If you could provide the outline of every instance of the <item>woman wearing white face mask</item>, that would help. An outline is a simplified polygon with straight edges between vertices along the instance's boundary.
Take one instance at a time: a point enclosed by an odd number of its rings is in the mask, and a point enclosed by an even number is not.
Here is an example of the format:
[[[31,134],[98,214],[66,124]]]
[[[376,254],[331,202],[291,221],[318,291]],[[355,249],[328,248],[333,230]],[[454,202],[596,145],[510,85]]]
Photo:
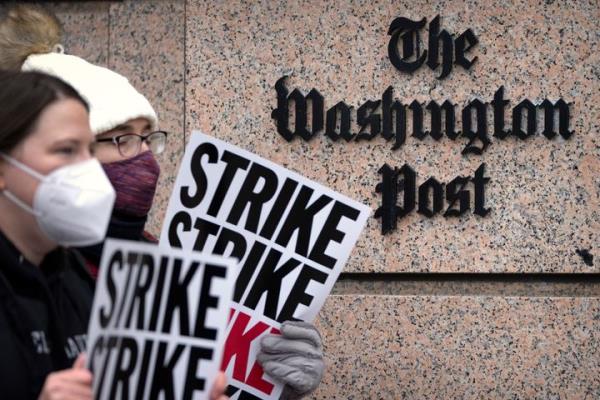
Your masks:
[[[0,398],[13,400],[28,399],[50,400],[71,399],[92,399],[92,373],[84,368],[85,361],[81,353],[85,350],[87,329],[93,294],[93,282],[84,265],[83,258],[66,246],[90,245],[104,240],[115,197],[115,192],[97,160],[92,158],[90,149],[95,142],[89,125],[87,104],[71,86],[56,78],[36,72],[23,73],[0,71],[0,187]],[[225,379],[221,374],[214,385],[210,400],[224,399]]]
[[[29,70],[37,73],[0,72],[0,398],[17,399],[91,399],[91,373],[83,368],[84,360],[76,357],[85,348],[87,325],[92,300],[93,282],[82,264],[83,258],[62,246],[89,246],[101,242],[105,237],[115,198],[115,192],[98,161],[91,158],[89,147],[96,144],[92,132],[107,123],[113,127],[113,118],[127,118],[132,111],[128,104],[138,104],[134,111],[153,109],[141,95],[121,99],[121,104],[113,98],[105,102],[90,103],[85,96],[107,88],[117,99],[123,92],[110,89],[115,84],[129,93],[127,79],[110,71],[96,66],[100,72],[88,74],[92,65],[77,57],[52,52],[60,29],[57,19],[36,8],[18,7],[8,12],[0,26],[0,70]],[[213,383],[210,400],[224,400],[225,378],[221,373]],[[41,61],[52,60],[45,69],[35,67],[41,56]],[[69,79],[61,79],[57,71],[68,72]],[[95,113],[88,114],[88,103]]]
[[[73,86],[90,103],[90,124],[97,141],[96,154],[116,191],[117,197],[108,230],[108,237],[132,240],[149,240],[144,231],[144,227],[152,202],[160,170],[154,156],[162,151],[165,145],[166,133],[159,130],[157,115],[148,100],[131,85],[126,78],[115,72],[92,64],[74,55],[65,54],[60,44],[60,35],[54,18],[43,11],[21,7],[10,12],[5,24],[0,24],[0,51],[10,56],[0,60],[0,67],[40,71],[59,77]],[[282,328],[282,335],[274,335],[264,338],[258,359],[267,374],[285,384],[283,399],[296,399],[307,396],[319,385],[324,370],[323,353],[320,335],[312,324],[287,321]],[[91,246],[80,247],[93,274],[97,271],[103,244],[99,243]],[[29,41],[23,43],[22,37],[26,37]]]
[[[56,78],[33,72],[0,72],[0,398],[53,400],[66,399],[92,399],[92,373],[84,368],[85,360],[79,354],[85,350],[88,320],[93,296],[93,282],[84,265],[83,258],[68,247],[94,244],[103,240],[116,194],[97,160],[92,158],[90,149],[94,143],[88,119],[87,104],[71,86]],[[213,387],[211,399],[224,399],[225,382],[222,375]]]
[[[97,160],[93,159],[90,152],[93,140],[88,120],[87,104],[74,89],[60,80],[38,73],[16,73],[0,72],[0,350],[0,397],[9,399],[51,399],[72,398],[91,399],[91,373],[84,368],[84,360],[77,356],[84,350],[88,319],[93,293],[93,283],[79,258],[64,246],[91,244],[103,239],[114,200],[115,193]]]

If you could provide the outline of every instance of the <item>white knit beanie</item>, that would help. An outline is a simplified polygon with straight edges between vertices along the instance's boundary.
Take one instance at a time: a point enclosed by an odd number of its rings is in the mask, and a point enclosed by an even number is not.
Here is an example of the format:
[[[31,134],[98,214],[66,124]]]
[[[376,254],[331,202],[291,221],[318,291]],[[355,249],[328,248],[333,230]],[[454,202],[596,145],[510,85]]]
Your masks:
[[[146,118],[150,123],[153,130],[157,128],[158,122],[156,113],[147,99],[134,88],[125,77],[109,69],[92,64],[76,56],[64,54],[60,52],[41,54],[33,54],[27,57],[22,66],[22,71],[39,71],[59,78],[70,84],[88,103],[90,108],[90,123],[92,131],[96,135],[110,130],[132,119],[139,118]]]

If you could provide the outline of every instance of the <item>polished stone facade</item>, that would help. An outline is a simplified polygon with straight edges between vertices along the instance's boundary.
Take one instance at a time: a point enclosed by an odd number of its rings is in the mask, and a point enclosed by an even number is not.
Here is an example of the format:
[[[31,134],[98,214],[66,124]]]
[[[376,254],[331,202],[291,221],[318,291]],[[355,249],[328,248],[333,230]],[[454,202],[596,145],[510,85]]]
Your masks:
[[[110,67],[129,77],[157,108],[162,127],[170,131],[168,150],[160,159],[163,174],[148,229],[158,234],[187,136],[194,128],[245,148],[377,209],[382,201],[375,188],[381,176],[376,171],[385,163],[398,168],[407,163],[418,173],[418,184],[432,176],[442,182],[472,174],[482,162],[490,179],[485,197],[491,213],[484,218],[468,213],[458,218],[426,218],[414,212],[398,222],[397,229],[383,237],[379,220],[372,217],[349,261],[346,272],[376,273],[449,273],[589,273],[591,278],[600,272],[600,69],[599,4],[595,1],[370,1],[161,1],[51,3],[65,25],[67,51]],[[527,294],[527,288],[487,291],[475,280],[467,281],[444,294],[419,289],[418,281],[409,294],[363,283],[329,298],[318,320],[326,345],[328,370],[314,399],[600,399],[600,290],[597,284],[571,292],[551,283],[541,292]],[[355,109],[367,100],[376,100],[391,85],[398,100],[425,102],[451,100],[460,108],[476,97],[488,103],[501,85],[512,108],[522,100],[565,99],[570,105],[572,138],[548,140],[539,133],[526,140],[494,140],[482,155],[461,155],[465,139],[417,140],[410,136],[398,151],[380,137],[370,141],[334,142],[321,133],[308,143],[298,139],[289,143],[278,134],[270,112],[277,106],[274,83],[285,74],[289,90],[318,88],[328,108],[342,100]],[[397,71],[387,58],[388,26],[396,16],[430,20],[440,14],[442,27],[456,36],[470,27],[480,41],[468,54],[479,58],[470,70],[457,67],[443,80],[426,66],[409,75]],[[581,249],[595,257],[585,262]],[[426,32],[420,34],[426,47]]]

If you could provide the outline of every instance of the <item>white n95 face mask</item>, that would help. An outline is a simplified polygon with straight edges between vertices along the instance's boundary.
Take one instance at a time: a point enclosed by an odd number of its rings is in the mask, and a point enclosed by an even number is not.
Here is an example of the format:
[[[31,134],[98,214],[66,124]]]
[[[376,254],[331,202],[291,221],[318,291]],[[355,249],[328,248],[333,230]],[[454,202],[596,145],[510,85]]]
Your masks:
[[[44,176],[22,163],[4,154],[0,154],[5,160],[21,170],[38,179],[40,183],[34,195],[33,208],[6,189],[2,193],[17,205],[35,216],[40,228],[50,239],[63,246],[87,246],[101,242],[105,237],[116,195],[114,190],[97,159],[93,158],[82,162],[61,167]]]

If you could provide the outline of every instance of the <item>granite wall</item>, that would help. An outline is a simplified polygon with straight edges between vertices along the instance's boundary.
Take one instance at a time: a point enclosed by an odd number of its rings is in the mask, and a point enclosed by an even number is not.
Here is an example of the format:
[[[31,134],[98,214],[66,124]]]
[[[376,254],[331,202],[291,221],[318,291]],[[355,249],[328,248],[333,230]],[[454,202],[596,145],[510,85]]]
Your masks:
[[[459,217],[444,218],[440,213],[431,219],[414,211],[397,221],[396,229],[382,236],[381,220],[372,216],[333,295],[328,300],[317,322],[324,336],[328,370],[314,399],[600,399],[600,106],[600,7],[597,1],[328,1],[147,1],[46,3],[65,23],[67,51],[123,72],[157,107],[162,127],[170,131],[168,150],[161,158],[162,175],[149,229],[158,234],[186,139],[192,130],[197,128],[272,160],[377,209],[383,198],[376,190],[383,163],[399,168],[407,163],[417,174],[417,186],[432,177],[446,184],[457,176],[472,176],[481,164],[485,163],[485,206],[491,210],[484,218],[469,211]],[[510,129],[510,111],[525,98],[536,104],[561,98],[569,104],[571,137],[548,139],[541,132],[544,121],[539,111],[537,133],[524,140],[511,135],[503,140],[494,136],[492,108],[487,109],[489,144],[482,154],[462,154],[467,138],[416,139],[409,112],[406,142],[394,151],[393,142],[377,137],[372,140],[334,141],[321,133],[309,141],[286,141],[277,131],[271,112],[277,105],[275,83],[286,74],[285,87],[305,93],[315,88],[323,95],[326,110],[343,100],[354,113],[367,100],[379,100],[389,86],[402,104],[452,101],[459,110],[474,99],[489,103],[502,85],[509,104],[506,108],[506,128]],[[466,55],[478,60],[469,70],[457,65],[445,80],[425,65],[410,75],[395,69],[388,56],[388,29],[393,18],[427,19],[420,46],[427,48],[427,25],[439,14],[442,28],[457,37],[470,27],[480,41]],[[424,129],[431,129],[426,111]],[[351,133],[359,133],[354,119]]]

